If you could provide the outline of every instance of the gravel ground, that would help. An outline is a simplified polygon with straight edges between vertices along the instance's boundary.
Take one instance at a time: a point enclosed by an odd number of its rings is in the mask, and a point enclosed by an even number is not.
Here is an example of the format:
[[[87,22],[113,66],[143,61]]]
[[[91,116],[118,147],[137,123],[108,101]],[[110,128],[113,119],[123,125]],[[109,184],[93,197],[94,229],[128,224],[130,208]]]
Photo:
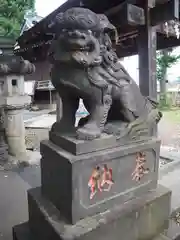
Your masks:
[[[39,150],[40,146],[40,142],[43,140],[48,139],[49,131],[49,129],[45,128],[26,128],[26,143],[27,149]]]

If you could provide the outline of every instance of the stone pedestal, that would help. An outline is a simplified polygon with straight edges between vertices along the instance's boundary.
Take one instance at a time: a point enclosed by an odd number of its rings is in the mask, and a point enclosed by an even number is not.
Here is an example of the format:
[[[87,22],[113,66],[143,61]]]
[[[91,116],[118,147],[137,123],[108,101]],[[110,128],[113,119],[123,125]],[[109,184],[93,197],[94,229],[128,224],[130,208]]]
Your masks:
[[[150,192],[143,197],[131,200],[125,204],[117,205],[113,208],[109,210],[84,219],[73,225],[67,223],[59,211],[46,199],[42,197],[41,190],[40,188],[34,189],[28,192],[29,212],[29,222],[14,227],[13,232],[13,240],[33,240],[37,239],[50,240],[72,240],[76,239],[85,240],[120,240],[138,240],[140,239],[145,240],[150,239],[165,228],[166,228],[168,224],[167,220],[169,216],[171,193],[163,187],[159,186],[158,188]]]
[[[140,143],[134,143],[130,145],[118,146],[118,143],[113,136],[104,135],[102,138],[92,141],[83,141],[77,140],[72,136],[64,136],[54,139],[55,144],[51,141],[44,141],[41,144],[41,166],[42,186],[38,188],[28,191],[29,219],[28,223],[17,226],[13,229],[13,234],[14,240],[34,239],[53,240],[81,239],[85,240],[94,239],[114,239],[131,240],[150,239],[166,227],[167,222],[170,212],[170,206],[171,192],[161,186],[157,187],[160,145],[160,141],[154,138],[148,140]],[[54,136],[50,135],[50,137],[52,141]]]

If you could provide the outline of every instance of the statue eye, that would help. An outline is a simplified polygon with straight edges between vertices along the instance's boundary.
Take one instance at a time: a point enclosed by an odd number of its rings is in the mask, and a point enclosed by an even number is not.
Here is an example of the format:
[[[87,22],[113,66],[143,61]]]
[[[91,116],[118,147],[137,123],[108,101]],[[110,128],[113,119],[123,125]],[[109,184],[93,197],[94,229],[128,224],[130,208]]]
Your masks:
[[[92,19],[88,19],[87,22],[87,23],[92,24],[93,22],[93,20]]]
[[[76,20],[76,16],[72,15],[69,15],[67,19],[67,20],[74,21]]]

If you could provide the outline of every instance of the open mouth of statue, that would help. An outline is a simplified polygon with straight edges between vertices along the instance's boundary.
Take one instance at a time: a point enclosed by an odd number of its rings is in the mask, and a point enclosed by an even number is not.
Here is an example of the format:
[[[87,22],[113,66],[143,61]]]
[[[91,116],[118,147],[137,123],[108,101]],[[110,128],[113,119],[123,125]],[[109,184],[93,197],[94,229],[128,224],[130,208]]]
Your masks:
[[[70,51],[76,51],[87,52],[91,52],[95,49],[94,48],[93,44],[80,45],[76,44],[78,45],[74,44],[76,45],[71,45],[70,49],[72,50]]]
[[[92,52],[94,49],[94,45],[91,41],[87,42],[83,40],[78,40],[70,39],[67,41],[66,39],[66,44],[65,42],[67,49],[69,49],[74,52],[75,51],[88,52]]]
[[[75,51],[90,51],[91,50],[90,46],[82,46],[84,47],[80,46],[75,46],[70,48],[72,49],[70,50]]]

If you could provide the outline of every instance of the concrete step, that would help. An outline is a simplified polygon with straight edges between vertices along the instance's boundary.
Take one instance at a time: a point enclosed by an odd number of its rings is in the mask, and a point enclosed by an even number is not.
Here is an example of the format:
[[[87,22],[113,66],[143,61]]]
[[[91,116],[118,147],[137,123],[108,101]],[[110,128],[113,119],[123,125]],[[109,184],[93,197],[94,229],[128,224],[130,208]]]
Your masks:
[[[169,220],[169,226],[167,230],[166,230],[162,233],[153,239],[154,240],[180,240],[180,226],[176,224],[174,220],[170,219],[172,220]]]
[[[162,185],[167,188],[171,190],[172,192],[171,206],[172,212],[180,207],[180,189],[179,185],[180,181],[180,167],[177,167],[176,170],[173,171],[166,174],[159,179],[159,184]]]
[[[174,220],[170,220],[169,223],[169,228],[164,232],[164,236],[167,237],[167,240],[180,240],[180,226],[176,224]]]

